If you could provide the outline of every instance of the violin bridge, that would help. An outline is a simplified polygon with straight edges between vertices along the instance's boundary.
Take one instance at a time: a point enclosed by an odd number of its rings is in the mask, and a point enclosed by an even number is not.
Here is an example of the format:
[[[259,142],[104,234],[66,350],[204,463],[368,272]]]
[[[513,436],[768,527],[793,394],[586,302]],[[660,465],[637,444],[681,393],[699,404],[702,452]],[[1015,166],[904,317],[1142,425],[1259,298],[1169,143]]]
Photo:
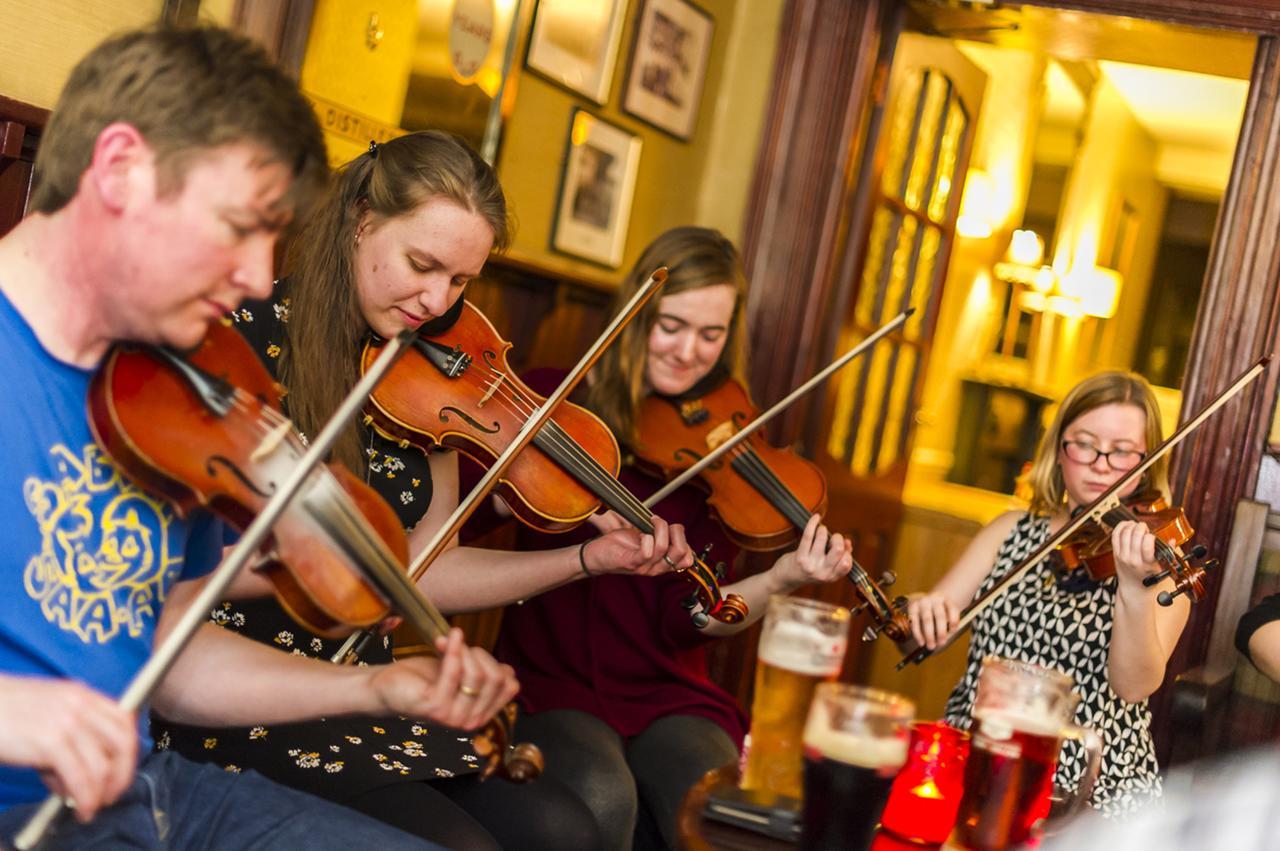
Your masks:
[[[723,443],[732,438],[736,431],[732,422],[726,421],[711,430],[706,437],[706,444],[709,449],[713,450],[719,447]]]
[[[286,420],[267,434],[251,454],[250,460],[255,463],[260,462],[276,450],[292,431],[292,422]]]
[[[504,373],[497,373],[494,378],[492,383],[483,395],[477,406],[481,407],[492,398],[500,386],[505,377]]]

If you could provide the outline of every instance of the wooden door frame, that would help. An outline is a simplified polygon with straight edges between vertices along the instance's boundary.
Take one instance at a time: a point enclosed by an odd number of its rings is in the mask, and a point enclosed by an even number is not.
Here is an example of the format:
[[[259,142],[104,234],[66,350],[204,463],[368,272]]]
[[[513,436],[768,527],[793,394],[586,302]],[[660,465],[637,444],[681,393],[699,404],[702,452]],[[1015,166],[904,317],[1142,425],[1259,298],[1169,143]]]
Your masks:
[[[852,186],[856,168],[867,155],[868,121],[883,90],[903,7],[892,0],[790,0],[783,16],[774,78],[744,230],[743,257],[754,286],[746,303],[754,351],[793,352],[794,357],[759,358],[752,366],[753,389],[765,400],[778,398],[829,358],[837,316],[829,310],[860,237],[856,209],[862,187]],[[1259,36],[1249,94],[1231,176],[1222,204],[1183,383],[1183,411],[1195,411],[1262,353],[1274,351],[1280,319],[1280,21],[1280,0],[1063,0],[1023,0],[1027,3],[1172,23],[1244,30]],[[1254,494],[1280,380],[1280,365],[1203,427],[1189,449],[1174,455],[1171,481],[1198,533],[1197,538],[1214,553],[1225,553],[1237,499],[1256,496],[1280,502],[1280,493]],[[1210,577],[1207,599],[1197,605],[1169,667],[1170,676],[1199,663],[1206,652],[1220,581]],[[776,427],[775,438],[790,443],[812,409],[796,409]],[[1157,732],[1162,730],[1167,688],[1153,697]]]

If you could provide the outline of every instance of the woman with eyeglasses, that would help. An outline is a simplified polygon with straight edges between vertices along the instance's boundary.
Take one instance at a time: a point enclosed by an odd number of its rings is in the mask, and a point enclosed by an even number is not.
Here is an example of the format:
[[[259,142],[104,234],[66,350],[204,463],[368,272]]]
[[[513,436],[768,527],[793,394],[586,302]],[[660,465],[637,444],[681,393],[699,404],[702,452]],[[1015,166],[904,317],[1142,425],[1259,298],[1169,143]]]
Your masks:
[[[1190,604],[1181,595],[1167,608],[1157,604],[1158,592],[1172,589],[1172,579],[1144,588],[1142,578],[1160,571],[1155,562],[1156,539],[1144,525],[1131,521],[1117,524],[1111,537],[1117,575],[1100,583],[1083,576],[1063,576],[1046,560],[1024,575],[973,621],[966,671],[947,702],[946,719],[957,726],[969,728],[981,660],[992,655],[1043,665],[1073,676],[1080,699],[1075,721],[1100,733],[1105,745],[1101,771],[1090,802],[1108,816],[1133,810],[1161,793],[1146,699],[1162,684],[1168,660],[1186,623]],[[1159,410],[1152,389],[1142,377],[1126,372],[1106,372],[1083,380],[1065,396],[1039,447],[1030,473],[1033,496],[1028,510],[1007,512],[982,529],[933,591],[912,597],[908,610],[915,640],[932,649],[946,642],[955,628],[962,608],[1007,575],[1068,521],[1076,509],[1089,504],[1143,460],[1148,449],[1158,445],[1162,434]],[[1084,752],[1075,741],[1064,742],[1054,784],[1074,788],[1085,767]],[[1159,460],[1123,496],[1154,489],[1167,494],[1166,459]]]

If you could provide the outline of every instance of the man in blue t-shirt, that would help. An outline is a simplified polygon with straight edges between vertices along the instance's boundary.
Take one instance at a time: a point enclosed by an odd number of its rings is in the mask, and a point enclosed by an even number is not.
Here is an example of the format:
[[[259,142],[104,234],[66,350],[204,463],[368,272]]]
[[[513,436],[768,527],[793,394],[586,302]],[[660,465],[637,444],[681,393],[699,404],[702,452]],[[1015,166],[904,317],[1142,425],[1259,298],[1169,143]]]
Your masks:
[[[310,105],[262,52],[240,36],[210,29],[126,33],[97,47],[74,69],[42,137],[31,215],[0,241],[0,351],[11,414],[0,423],[0,706],[0,846],[10,840],[51,788],[74,803],[76,819],[59,827],[58,843],[172,847],[209,842],[215,847],[422,847],[422,843],[349,811],[277,786],[254,774],[237,775],[151,751],[144,729],[114,703],[220,555],[221,523],[200,511],[186,519],[124,478],[95,444],[85,420],[85,396],[92,373],[114,340],[135,340],[184,348],[200,342],[208,326],[247,298],[270,293],[274,243],[295,210],[325,179],[324,146]],[[456,631],[441,645],[442,657],[367,668],[343,667],[279,652],[206,623],[152,696],[167,718],[206,725],[287,722],[340,714],[404,714],[474,729],[515,695],[514,677],[484,652],[466,647]]]

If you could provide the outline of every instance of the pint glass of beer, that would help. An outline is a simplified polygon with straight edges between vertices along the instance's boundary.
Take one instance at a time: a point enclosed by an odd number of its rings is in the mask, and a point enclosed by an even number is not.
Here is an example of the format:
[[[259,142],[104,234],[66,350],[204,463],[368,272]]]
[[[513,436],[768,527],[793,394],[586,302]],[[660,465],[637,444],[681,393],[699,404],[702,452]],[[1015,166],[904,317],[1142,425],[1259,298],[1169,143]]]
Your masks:
[[[974,711],[970,752],[965,771],[965,791],[959,809],[954,838],[962,847],[979,851],[996,851],[1020,845],[1030,839],[1039,822],[1048,815],[1055,771],[1062,741],[1069,738],[1081,741],[1089,759],[1076,795],[1073,809],[1086,803],[1099,769],[1102,750],[1101,739],[1094,731],[1071,724],[1079,698],[1071,691],[1072,679],[1063,673],[1028,663],[988,657],[981,668]]]
[[[806,851],[867,851],[873,841],[876,828],[895,779],[907,757],[914,706],[907,698],[880,690],[837,683],[824,683],[817,688],[804,731],[804,803],[800,848]]]
[[[816,686],[823,681],[836,679],[844,659],[851,616],[848,609],[802,598],[775,595],[771,599],[765,616],[759,645],[749,741],[741,784],[743,789],[768,791],[798,799],[801,795],[801,739],[806,716]]]

